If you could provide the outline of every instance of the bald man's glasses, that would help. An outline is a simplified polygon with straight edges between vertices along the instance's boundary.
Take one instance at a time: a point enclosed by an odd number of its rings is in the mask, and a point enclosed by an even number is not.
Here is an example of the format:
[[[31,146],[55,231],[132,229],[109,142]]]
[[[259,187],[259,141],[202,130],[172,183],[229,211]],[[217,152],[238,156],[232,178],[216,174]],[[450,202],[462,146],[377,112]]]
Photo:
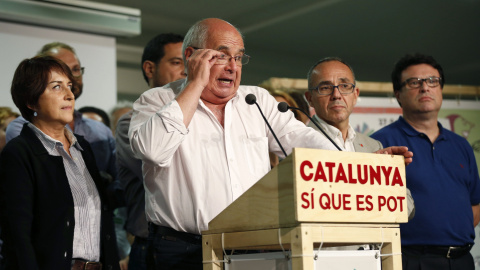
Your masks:
[[[215,64],[218,65],[227,65],[231,60],[233,58],[237,66],[242,66],[248,64],[250,59],[250,56],[245,54],[235,56],[231,56],[221,52],[222,53],[220,56],[216,56],[216,60]],[[197,50],[203,48],[192,47],[193,49]]]
[[[427,85],[428,86],[433,88],[439,85],[441,81],[441,78],[431,76],[433,77],[423,78],[425,79],[417,78],[410,78],[405,81],[401,84],[402,87],[406,85],[408,85],[409,88],[413,89],[420,88],[423,84],[424,81]]]
[[[343,95],[345,95],[350,94],[354,92],[355,84],[349,83],[341,83],[343,84],[335,85],[320,84],[316,87],[314,88],[309,88],[310,91],[316,90],[319,95],[331,95],[334,91],[335,88],[337,88],[339,92]]]
[[[75,77],[79,77],[83,75],[84,73],[85,68],[83,67],[76,67],[72,69],[71,68],[72,75]]]

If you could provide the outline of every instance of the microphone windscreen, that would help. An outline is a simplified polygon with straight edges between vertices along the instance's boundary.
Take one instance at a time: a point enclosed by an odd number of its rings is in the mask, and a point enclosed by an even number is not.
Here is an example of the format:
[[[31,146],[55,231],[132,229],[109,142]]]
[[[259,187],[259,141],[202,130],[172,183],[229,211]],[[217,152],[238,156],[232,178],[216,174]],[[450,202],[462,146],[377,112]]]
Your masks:
[[[252,105],[256,102],[256,96],[253,94],[248,94],[245,98],[246,103]]]
[[[280,102],[278,105],[278,110],[281,112],[286,112],[288,109],[288,104],[285,102]]]

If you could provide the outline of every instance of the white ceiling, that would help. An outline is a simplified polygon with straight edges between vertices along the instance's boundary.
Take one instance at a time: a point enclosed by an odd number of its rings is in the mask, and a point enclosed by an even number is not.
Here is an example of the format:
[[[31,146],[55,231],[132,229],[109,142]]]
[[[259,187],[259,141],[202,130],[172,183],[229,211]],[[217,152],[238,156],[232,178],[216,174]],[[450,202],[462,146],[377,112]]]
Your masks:
[[[245,38],[246,51],[252,58],[249,64],[243,68],[242,84],[257,84],[271,77],[305,78],[309,67],[319,59],[328,56],[337,56],[342,58],[353,66],[357,79],[363,81],[389,81],[391,70],[395,61],[405,54],[419,52],[433,55],[444,67],[447,84],[480,85],[480,0],[275,0],[242,0],[238,1],[226,0],[177,0],[173,1],[155,0],[103,0],[99,2],[141,9],[142,35],[132,38],[118,38],[117,43],[121,51],[131,53],[130,57],[118,56],[119,66],[134,66],[140,68],[139,61],[143,47],[151,38],[160,33],[172,32],[184,35],[192,24],[203,18],[214,17],[225,19],[239,28]]]

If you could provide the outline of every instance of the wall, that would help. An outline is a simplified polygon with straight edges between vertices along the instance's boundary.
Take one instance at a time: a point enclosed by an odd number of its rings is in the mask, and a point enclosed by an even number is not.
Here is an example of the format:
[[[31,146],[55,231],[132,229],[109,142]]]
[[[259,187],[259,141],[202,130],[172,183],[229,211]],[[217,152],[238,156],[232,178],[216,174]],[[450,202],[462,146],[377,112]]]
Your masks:
[[[11,98],[10,91],[11,83],[15,69],[23,59],[33,57],[40,49],[44,44],[56,41],[60,41],[68,44],[75,48],[78,57],[85,68],[83,93],[76,103],[76,109],[87,105],[100,108],[108,112],[115,104],[117,99],[116,62],[116,57],[115,38],[69,31],[50,29],[41,27],[31,26],[0,21],[0,106],[6,106],[10,107],[15,111],[19,112]]]

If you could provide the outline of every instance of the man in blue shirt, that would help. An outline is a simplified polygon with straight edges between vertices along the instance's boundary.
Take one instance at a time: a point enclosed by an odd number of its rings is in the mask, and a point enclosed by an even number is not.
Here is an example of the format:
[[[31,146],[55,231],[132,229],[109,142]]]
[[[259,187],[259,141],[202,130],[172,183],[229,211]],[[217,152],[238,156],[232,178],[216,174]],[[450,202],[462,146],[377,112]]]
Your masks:
[[[430,56],[417,54],[404,56],[395,66],[392,75],[394,93],[403,111],[403,115],[395,122],[374,133],[372,137],[382,142],[383,146],[396,145],[405,145],[415,154],[415,161],[406,167],[406,181],[415,201],[416,209],[415,217],[406,224],[401,224],[402,257],[403,269],[442,270],[442,269],[463,270],[474,269],[474,262],[470,252],[475,237],[474,228],[480,221],[480,182],[478,170],[472,148],[465,139],[448,130],[444,129],[437,119],[442,103],[442,91],[445,80],[442,67]]]

